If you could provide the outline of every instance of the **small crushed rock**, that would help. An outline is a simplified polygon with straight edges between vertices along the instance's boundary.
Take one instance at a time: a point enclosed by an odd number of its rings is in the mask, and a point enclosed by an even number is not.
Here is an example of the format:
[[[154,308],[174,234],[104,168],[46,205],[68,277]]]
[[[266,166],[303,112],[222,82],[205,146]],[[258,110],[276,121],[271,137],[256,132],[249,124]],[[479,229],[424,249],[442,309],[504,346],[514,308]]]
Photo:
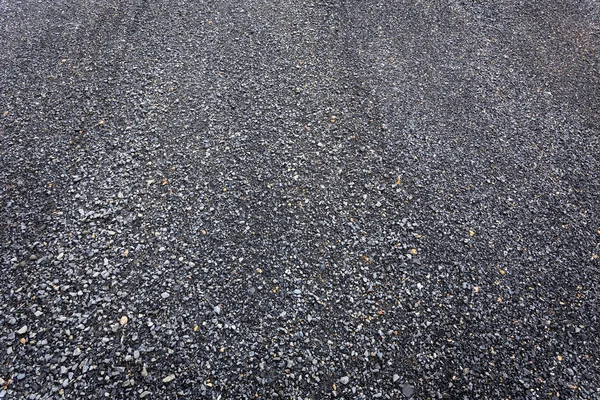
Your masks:
[[[597,0],[363,1],[234,1],[230,0],[92,1],[4,1],[0,3],[0,187],[0,399],[180,398],[185,399],[405,399],[600,399],[600,201],[600,73],[600,7]]]

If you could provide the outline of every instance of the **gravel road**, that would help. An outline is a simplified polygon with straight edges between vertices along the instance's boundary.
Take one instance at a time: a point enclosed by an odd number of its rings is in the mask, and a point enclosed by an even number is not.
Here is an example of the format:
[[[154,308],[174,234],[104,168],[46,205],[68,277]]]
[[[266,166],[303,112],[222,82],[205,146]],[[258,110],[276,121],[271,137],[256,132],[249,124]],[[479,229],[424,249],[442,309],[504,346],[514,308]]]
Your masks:
[[[405,399],[600,399],[600,2],[596,0],[389,0],[385,1],[311,0],[0,0],[0,399]]]

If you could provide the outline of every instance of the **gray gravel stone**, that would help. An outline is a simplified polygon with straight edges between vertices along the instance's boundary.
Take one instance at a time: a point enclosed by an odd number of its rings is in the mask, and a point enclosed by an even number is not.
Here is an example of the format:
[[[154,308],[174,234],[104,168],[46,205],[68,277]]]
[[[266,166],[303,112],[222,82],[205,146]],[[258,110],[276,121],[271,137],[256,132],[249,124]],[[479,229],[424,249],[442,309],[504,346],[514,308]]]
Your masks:
[[[414,387],[408,384],[404,384],[402,387],[402,393],[405,397],[410,398],[414,395]]]

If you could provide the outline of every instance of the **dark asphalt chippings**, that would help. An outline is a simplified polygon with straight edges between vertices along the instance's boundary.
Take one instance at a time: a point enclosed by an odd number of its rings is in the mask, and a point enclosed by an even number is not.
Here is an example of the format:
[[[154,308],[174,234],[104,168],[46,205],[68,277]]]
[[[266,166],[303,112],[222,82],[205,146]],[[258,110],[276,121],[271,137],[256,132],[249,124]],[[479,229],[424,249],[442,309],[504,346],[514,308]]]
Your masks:
[[[600,3],[596,0],[471,1],[195,0],[156,1],[136,0],[0,0],[0,236],[0,399],[176,399],[311,399],[438,399],[600,399],[600,58]]]

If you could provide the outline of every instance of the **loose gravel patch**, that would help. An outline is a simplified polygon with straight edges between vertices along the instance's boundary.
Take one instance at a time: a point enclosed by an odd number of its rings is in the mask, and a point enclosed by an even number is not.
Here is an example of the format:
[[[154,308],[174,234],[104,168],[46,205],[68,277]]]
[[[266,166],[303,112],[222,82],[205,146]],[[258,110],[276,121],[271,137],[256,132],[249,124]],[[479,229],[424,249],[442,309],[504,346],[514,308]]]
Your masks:
[[[0,399],[196,398],[369,399],[463,399],[600,398],[600,120],[599,9],[597,0],[547,1],[392,1],[378,2],[262,0],[66,1],[0,0],[0,241],[3,280],[0,293]]]

